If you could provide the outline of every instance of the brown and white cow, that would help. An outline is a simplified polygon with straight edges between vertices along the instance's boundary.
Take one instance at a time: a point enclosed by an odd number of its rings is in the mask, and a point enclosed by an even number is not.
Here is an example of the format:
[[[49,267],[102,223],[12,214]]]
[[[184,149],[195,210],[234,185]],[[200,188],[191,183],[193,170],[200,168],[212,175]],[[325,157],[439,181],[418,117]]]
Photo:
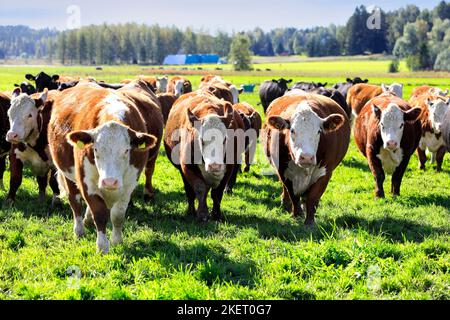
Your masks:
[[[440,95],[433,94],[435,92],[428,90],[429,94],[424,94],[411,98],[409,102],[412,107],[417,107],[421,108],[422,112],[420,119],[422,127],[422,134],[419,145],[417,149],[420,169],[424,170],[427,159],[426,151],[428,150],[431,154],[431,164],[437,163],[436,169],[438,172],[442,170],[442,165],[446,151],[444,140],[442,134],[442,127],[445,114],[449,110],[450,98],[446,98]]]
[[[161,110],[163,115],[164,120],[164,124],[166,124],[171,109],[173,105],[177,99],[177,96],[173,94],[169,93],[159,93],[161,94],[157,94],[157,96],[161,106]]]
[[[348,150],[350,138],[350,122],[344,110],[335,102],[329,98],[315,94],[301,94],[281,97],[272,102],[266,113],[266,121],[263,128],[262,143],[265,153],[274,167],[283,186],[282,202],[286,209],[291,211],[295,217],[304,216],[301,203],[306,205],[306,225],[314,225],[315,215],[320,199],[325,191],[334,170],[340,163]]]
[[[6,167],[6,159],[10,151],[11,145],[6,139],[7,132],[8,132],[10,127],[9,124],[8,114],[7,114],[11,104],[11,99],[7,94],[0,93],[0,189],[4,189],[3,177]]]
[[[167,86],[167,92],[170,93],[174,94],[178,97],[182,95],[182,94],[186,94],[192,92],[192,86],[191,82],[187,79],[182,77],[176,76],[172,78],[171,78]]]
[[[207,89],[217,84],[221,84],[218,86],[224,86],[228,88],[232,96],[232,101],[230,103],[235,104],[239,103],[239,96],[243,91],[243,89],[239,89],[233,84],[229,81],[224,80],[222,77],[218,76],[209,75],[202,78],[199,87],[199,89]]]
[[[360,113],[361,109],[365,106],[367,102],[383,93],[388,92],[392,93],[398,97],[403,98],[403,85],[401,84],[395,83],[389,86],[384,85],[380,86],[362,83],[354,85],[350,88],[347,94],[347,102],[348,106],[352,109],[353,116],[356,117]]]
[[[10,162],[10,187],[6,202],[11,203],[15,201],[17,191],[22,183],[23,169],[25,165],[29,166],[33,174],[36,176],[39,188],[39,202],[44,201],[46,189],[49,182],[53,193],[53,197],[52,206],[59,202],[59,190],[57,181],[55,175],[56,172],[50,155],[47,134],[47,129],[50,118],[52,106],[52,101],[58,94],[57,90],[47,91],[29,96],[18,88],[13,91],[11,106],[8,111],[10,126],[5,139],[12,144],[9,156]]]
[[[188,201],[188,215],[195,215],[200,222],[208,221],[207,197],[210,190],[213,201],[212,217],[217,220],[222,219],[221,204],[224,190],[244,150],[244,144],[236,133],[239,128],[243,132],[243,123],[238,113],[234,111],[232,105],[228,102],[218,99],[209,93],[192,95],[188,98],[177,100],[171,111],[167,122],[164,141],[167,154],[171,162],[180,172],[182,176]],[[198,210],[195,210],[195,202],[196,198],[199,202]]]
[[[244,102],[233,105],[233,109],[238,113],[241,118],[243,125],[244,136],[245,142],[244,141],[245,155],[245,163],[244,172],[250,172],[250,166],[253,161],[262,124],[262,120],[260,114],[249,104]],[[241,168],[240,161],[235,167],[235,168],[226,187],[225,192],[232,195],[234,186],[236,182],[237,176]]]
[[[426,85],[422,86],[421,86],[414,88],[411,94],[410,100],[418,98],[423,95],[436,95],[440,96],[445,97],[448,95],[449,91],[448,89],[446,90],[445,91],[439,88]]]
[[[408,165],[410,158],[418,146],[421,136],[421,124],[419,120],[421,112],[421,108],[411,108],[407,102],[389,93],[386,93],[369,101],[364,107],[356,119],[354,130],[355,140],[358,147],[361,152],[367,159],[376,183],[375,195],[379,198],[384,198],[385,196],[383,185],[385,178],[385,172],[392,174],[392,184],[391,191],[394,196],[400,195],[400,190],[402,179]]]
[[[58,170],[59,183],[65,186],[74,217],[74,231],[77,237],[82,237],[85,232],[82,217],[82,197],[88,205],[84,222],[87,226],[94,222],[97,232],[97,247],[99,252],[105,253],[109,252],[109,242],[105,232],[107,223],[110,217],[113,225],[112,244],[122,243],[122,231],[126,212],[132,192],[136,188],[140,174],[145,168],[147,177],[146,195],[153,191],[148,189],[148,183],[153,171],[163,131],[163,119],[158,105],[154,101],[154,95],[145,82],[138,80],[117,91],[102,88],[94,84],[78,85],[56,98],[49,127],[50,150]]]

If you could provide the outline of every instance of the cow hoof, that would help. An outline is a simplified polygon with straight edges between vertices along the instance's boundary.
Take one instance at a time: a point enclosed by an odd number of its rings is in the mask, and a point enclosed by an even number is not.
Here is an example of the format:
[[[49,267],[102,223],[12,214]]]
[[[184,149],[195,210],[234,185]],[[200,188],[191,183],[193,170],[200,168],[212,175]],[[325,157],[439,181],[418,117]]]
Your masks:
[[[212,216],[213,220],[217,221],[218,222],[224,222],[225,220],[225,218],[223,214],[219,212],[220,213],[212,212]]]
[[[124,242],[123,241],[123,240],[121,231],[115,231],[113,230],[111,241],[111,244],[114,246],[118,245]]]
[[[44,203],[45,201],[45,195],[39,195],[38,199],[38,203]]]
[[[91,228],[95,226],[94,222],[92,218],[85,218],[84,217],[83,222],[84,227],[89,228]]]
[[[144,195],[144,202],[150,202],[154,200],[155,194],[156,193],[147,193],[145,194]]]
[[[83,237],[84,237],[85,233],[84,226],[82,222],[81,217],[75,220],[74,229],[75,236],[79,239]]]
[[[61,199],[57,196],[54,196],[52,200],[51,207],[53,209],[60,208],[62,207],[62,203]]]
[[[11,198],[7,198],[5,201],[5,204],[8,206],[13,206],[15,202],[15,200]]]
[[[246,166],[243,171],[245,173],[251,172],[250,171],[250,167],[248,167]]]
[[[207,223],[208,221],[208,216],[206,215],[201,215],[197,216],[197,222],[203,224]]]
[[[225,194],[229,195],[233,195],[233,192],[232,188],[228,188],[228,186],[225,190]]]
[[[313,229],[315,226],[315,221],[313,220],[306,220],[304,224],[307,229]]]
[[[97,244],[97,252],[102,254],[106,254],[109,253],[109,242],[107,238],[105,233],[99,232],[98,232],[96,244]]]
[[[196,216],[196,212],[195,208],[188,208],[187,212],[186,210],[186,215],[189,216],[195,217]]]

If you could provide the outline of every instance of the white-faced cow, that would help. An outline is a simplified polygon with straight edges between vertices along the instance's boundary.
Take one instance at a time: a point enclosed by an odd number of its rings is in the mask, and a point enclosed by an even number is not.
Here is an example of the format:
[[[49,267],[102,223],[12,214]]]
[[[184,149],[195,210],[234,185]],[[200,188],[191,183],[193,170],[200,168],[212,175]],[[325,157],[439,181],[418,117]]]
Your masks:
[[[156,98],[145,82],[138,80],[117,91],[104,89],[94,84],[78,85],[56,98],[49,127],[49,137],[51,153],[58,170],[59,181],[67,191],[74,218],[74,229],[76,236],[81,237],[85,234],[81,210],[82,206],[81,199],[85,200],[87,207],[84,225],[94,223],[97,231],[97,247],[99,252],[106,254],[109,250],[109,242],[106,233],[106,225],[110,218],[113,226],[112,244],[122,243],[122,231],[126,212],[132,192],[136,188],[141,172],[146,169],[147,181],[151,178],[163,131],[163,119],[159,107],[155,102]],[[151,191],[146,183],[146,194]]]
[[[403,100],[389,93],[385,93],[369,101],[364,107],[356,119],[354,131],[356,144],[361,152],[367,159],[376,183],[375,193],[377,198],[384,198],[385,196],[383,185],[385,178],[385,172],[392,174],[392,184],[391,191],[394,196],[400,195],[400,189],[402,180],[411,156],[418,147],[421,136],[421,124],[419,119],[421,112],[421,108],[411,108],[409,104]]]
[[[206,92],[179,99],[175,103],[171,111],[167,122],[164,141],[167,154],[171,162],[180,172],[182,176],[188,201],[188,214],[196,216],[198,221],[203,222],[208,220],[207,196],[210,190],[213,201],[212,218],[219,220],[223,218],[220,206],[225,188],[244,150],[244,141],[238,142],[238,135],[234,135],[237,129],[243,129],[243,123],[238,113],[233,110],[231,103],[218,99],[214,96]],[[198,210],[195,209],[195,199],[199,201]]]
[[[350,122],[344,110],[334,101],[326,97],[313,94],[304,94],[302,95],[290,95],[279,98],[272,103],[267,111],[267,115],[262,136],[262,142],[264,150],[272,165],[276,170],[283,187],[282,202],[286,209],[296,217],[305,217],[301,205],[304,202],[306,209],[305,225],[313,225],[315,220],[315,214],[321,197],[325,191],[332,175],[333,171],[343,159],[348,149],[350,138]]]
[[[6,167],[6,159],[10,151],[11,145],[6,139],[7,132],[8,132],[10,127],[9,123],[8,114],[7,114],[10,107],[11,101],[10,97],[0,92],[0,189],[4,189],[3,178]]]
[[[47,129],[50,118],[52,106],[52,99],[59,93],[55,91],[40,93],[29,96],[23,93],[17,87],[12,94],[11,106],[8,111],[10,126],[6,139],[12,146],[9,157],[11,174],[10,179],[10,188],[7,197],[7,202],[12,204],[15,200],[17,191],[22,183],[23,169],[24,165],[29,166],[33,174],[37,177],[37,181],[39,186],[39,201],[44,201],[46,189],[49,181],[49,171],[50,173],[50,186],[53,192],[53,198],[52,205],[55,205],[59,200],[59,190],[55,175],[56,172],[50,155],[47,134]]]
[[[412,107],[417,107],[421,108],[422,112],[420,119],[422,127],[422,136],[417,150],[419,159],[419,163],[420,169],[424,170],[427,159],[426,151],[428,150],[431,154],[431,162],[432,164],[436,163],[436,170],[441,172],[446,149],[442,135],[442,127],[445,114],[449,108],[450,99],[440,95],[428,94],[424,94],[415,98],[411,98],[409,102]]]

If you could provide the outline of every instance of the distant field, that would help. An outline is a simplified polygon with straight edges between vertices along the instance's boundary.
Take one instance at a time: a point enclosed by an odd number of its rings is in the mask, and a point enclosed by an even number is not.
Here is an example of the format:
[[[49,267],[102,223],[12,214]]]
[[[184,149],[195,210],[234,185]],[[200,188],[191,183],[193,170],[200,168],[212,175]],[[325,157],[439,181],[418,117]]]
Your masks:
[[[84,240],[77,241],[73,237],[71,212],[67,201],[61,210],[49,212],[50,195],[46,204],[37,204],[37,184],[27,171],[15,207],[2,206],[0,212],[0,299],[351,299],[450,299],[450,165],[447,158],[442,173],[437,174],[429,164],[425,172],[419,171],[417,157],[413,156],[403,182],[401,196],[395,199],[388,194],[386,200],[373,200],[373,179],[366,161],[352,142],[347,156],[335,172],[321,203],[317,216],[317,226],[311,231],[280,208],[281,185],[274,176],[262,175],[268,167],[259,147],[258,164],[254,165],[250,173],[239,175],[234,196],[225,196],[222,206],[227,221],[223,223],[210,222],[201,226],[185,215],[186,203],[180,174],[171,166],[162,148],[157,163],[154,183],[157,189],[155,202],[148,204],[142,201],[143,180],[127,214],[124,233],[124,244],[113,248],[109,255],[101,256],[95,253],[95,233],[92,229]],[[334,83],[355,75],[369,78],[371,83],[404,82],[406,99],[415,85],[428,84],[450,87],[450,77],[446,74],[402,72],[394,77],[386,73],[388,61],[344,61],[301,62],[255,65],[255,68],[272,68],[273,72],[235,73],[227,70],[219,71],[236,84],[252,83],[259,84],[266,79],[286,74],[296,80],[310,80]],[[101,72],[92,67],[27,67],[0,67],[0,90],[11,90],[13,83],[23,81],[25,73],[47,72],[68,75],[93,76],[100,80],[115,82],[143,73],[160,73],[141,66],[106,67]],[[256,106],[260,114],[259,98],[256,92],[240,96],[242,100]],[[188,76],[197,87],[201,75]],[[0,202],[6,197],[6,191],[0,191]],[[390,191],[389,176],[384,185]],[[8,172],[5,176],[5,186],[9,180]]]

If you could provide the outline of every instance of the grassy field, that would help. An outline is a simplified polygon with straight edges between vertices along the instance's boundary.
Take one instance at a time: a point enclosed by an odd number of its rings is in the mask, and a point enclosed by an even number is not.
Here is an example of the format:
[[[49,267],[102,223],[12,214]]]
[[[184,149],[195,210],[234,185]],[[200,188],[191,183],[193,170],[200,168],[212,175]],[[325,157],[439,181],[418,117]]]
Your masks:
[[[201,226],[185,214],[187,207],[180,174],[170,164],[162,149],[158,158],[154,181],[157,191],[155,202],[148,204],[143,202],[142,183],[127,214],[123,244],[113,248],[107,256],[96,254],[95,233],[92,229],[84,240],[76,240],[72,231],[73,225],[69,206],[66,201],[62,210],[49,212],[50,194],[45,204],[37,203],[37,185],[28,170],[14,207],[2,206],[0,212],[0,299],[450,299],[450,199],[448,190],[450,167],[448,160],[444,162],[444,172],[437,174],[429,164],[425,172],[419,171],[417,156],[412,158],[403,182],[401,196],[395,199],[389,194],[385,200],[374,200],[374,182],[366,161],[352,142],[347,156],[335,172],[318,210],[316,228],[308,229],[280,208],[281,186],[274,175],[266,175],[268,166],[260,152],[258,158],[250,173],[240,175],[233,196],[225,196],[222,207],[227,220],[223,223],[211,222]],[[349,60],[311,65],[302,62],[283,65],[275,75],[282,75],[283,70],[299,70],[294,80],[341,81],[349,75],[344,65],[351,65],[360,76],[369,77],[372,83],[395,82],[405,83],[406,98],[414,86],[427,83],[445,87],[450,86],[449,77],[431,73],[416,75],[402,72],[396,79],[385,73],[384,67],[366,61],[366,68]],[[143,67],[107,67],[101,72],[85,67],[48,67],[45,71],[69,75],[89,75],[112,82],[144,72]],[[42,67],[0,67],[0,90],[10,90],[12,83],[22,81],[24,73],[41,71]],[[237,84],[258,83],[271,76],[248,73],[239,74],[231,73],[226,77]],[[259,99],[256,93],[243,95],[240,99],[256,106]],[[189,76],[196,87],[201,76]],[[312,73],[310,77],[301,75],[305,67]],[[0,202],[6,197],[6,191],[0,191]],[[389,177],[385,185],[386,190],[390,190]],[[5,174],[5,182],[9,181],[9,173]],[[322,76],[327,70],[330,76]]]

